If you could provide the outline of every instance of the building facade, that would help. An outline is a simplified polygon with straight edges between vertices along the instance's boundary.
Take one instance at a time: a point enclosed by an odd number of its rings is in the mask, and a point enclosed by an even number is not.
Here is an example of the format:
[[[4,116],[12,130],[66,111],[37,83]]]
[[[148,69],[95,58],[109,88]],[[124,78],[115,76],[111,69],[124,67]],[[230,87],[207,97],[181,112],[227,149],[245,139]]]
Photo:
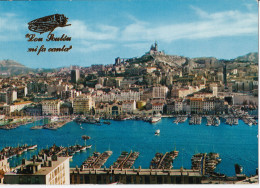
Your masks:
[[[78,114],[84,114],[89,113],[92,108],[95,108],[95,102],[93,101],[91,96],[83,95],[81,95],[77,97],[73,100],[73,113]]]
[[[54,157],[52,158],[44,156],[41,157],[37,156],[39,157],[33,159],[29,161],[24,160],[23,158],[22,165],[17,167],[14,171],[6,173],[4,177],[4,184],[35,184],[58,185],[66,185],[70,184],[69,171],[70,171],[69,166],[69,157]]]
[[[77,81],[78,81],[80,77],[80,73],[78,69],[74,69],[76,70],[71,70],[71,79],[72,83],[77,83]]]
[[[140,169],[95,169],[85,170],[75,169],[71,169],[70,174],[70,180],[71,184],[111,184],[115,182],[125,184],[200,184],[202,177],[198,171],[193,170],[173,169],[169,170],[151,169],[143,169],[139,168]]]
[[[161,87],[153,87],[153,90],[152,95],[153,99],[165,99],[167,97],[168,89],[168,88],[164,86],[159,86]]]
[[[45,101],[44,101],[40,104],[42,104],[42,115],[60,115],[60,109],[61,101],[59,100],[47,100]]]

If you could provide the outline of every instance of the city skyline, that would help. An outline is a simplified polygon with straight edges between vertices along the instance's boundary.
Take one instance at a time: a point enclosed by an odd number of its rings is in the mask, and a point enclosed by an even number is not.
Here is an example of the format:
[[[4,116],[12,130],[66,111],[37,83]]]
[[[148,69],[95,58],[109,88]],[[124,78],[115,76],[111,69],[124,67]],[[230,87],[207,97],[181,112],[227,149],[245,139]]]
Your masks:
[[[118,1],[89,1],[37,2],[1,2],[0,12],[0,43],[0,54],[1,60],[6,59],[11,59],[31,68],[53,68],[72,65],[89,66],[92,64],[113,64],[116,57],[128,58],[141,56],[149,50],[151,44],[157,41],[159,45],[159,50],[164,50],[166,54],[185,56],[190,58],[199,57],[215,57],[219,59],[232,59],[245,54],[258,51],[258,30],[257,26],[258,22],[257,15],[258,12],[255,0],[247,1],[243,0],[239,1],[221,1],[217,4],[213,1],[195,1],[191,2],[179,0],[173,2],[169,1],[149,0],[140,2],[135,0],[126,2]],[[61,37],[62,34],[72,37],[72,41],[66,42],[28,42],[25,36],[28,33],[33,34],[28,29],[27,23],[35,19],[56,13],[63,14],[69,18],[68,22],[72,26],[61,28],[57,28],[53,33],[57,37]],[[51,53],[49,52],[39,54],[26,52],[28,48],[44,45],[47,47],[62,47],[64,44],[73,46],[70,52]],[[48,33],[36,35],[45,39]],[[11,3],[15,5],[10,6]]]

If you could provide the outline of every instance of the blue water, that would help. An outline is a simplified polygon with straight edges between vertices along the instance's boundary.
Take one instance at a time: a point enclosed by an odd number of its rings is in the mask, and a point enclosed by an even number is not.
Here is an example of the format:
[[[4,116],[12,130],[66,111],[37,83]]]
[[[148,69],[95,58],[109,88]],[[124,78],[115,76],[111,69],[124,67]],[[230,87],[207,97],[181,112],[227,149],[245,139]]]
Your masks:
[[[150,161],[154,156],[156,152],[165,152],[174,150],[175,146],[179,152],[179,156],[174,160],[173,164],[174,168],[178,168],[183,167],[189,169],[191,168],[191,158],[194,153],[201,152],[216,152],[220,154],[221,162],[217,167],[216,171],[231,176],[235,175],[234,164],[237,163],[243,166],[245,174],[249,176],[255,174],[258,163],[258,126],[254,126],[250,127],[240,120],[238,126],[231,126],[227,125],[222,122],[219,127],[210,126],[206,126],[206,119],[203,118],[202,125],[189,125],[187,120],[185,123],[177,125],[172,122],[175,118],[163,118],[159,123],[151,124],[146,122],[129,120],[125,121],[111,121],[111,125],[105,125],[100,126],[89,124],[82,124],[83,131],[77,123],[71,122],[57,130],[48,130],[44,129],[36,130],[29,130],[33,124],[29,124],[12,130],[0,130],[0,148],[7,146],[17,146],[25,143],[38,145],[38,150],[26,152],[20,157],[16,157],[10,160],[10,165],[14,166],[21,163],[21,159],[25,158],[29,159],[41,149],[55,144],[65,146],[77,144],[84,145],[84,140],[80,139],[82,135],[87,135],[91,137],[86,144],[93,144],[92,149],[87,151],[75,154],[71,163],[71,167],[80,166],[85,159],[95,150],[101,152],[105,151],[109,149],[113,151],[113,154],[104,165],[108,167],[115,162],[121,151],[128,151],[132,150],[141,152],[135,163],[135,167],[149,168]],[[155,129],[160,129],[160,136],[154,136]]]

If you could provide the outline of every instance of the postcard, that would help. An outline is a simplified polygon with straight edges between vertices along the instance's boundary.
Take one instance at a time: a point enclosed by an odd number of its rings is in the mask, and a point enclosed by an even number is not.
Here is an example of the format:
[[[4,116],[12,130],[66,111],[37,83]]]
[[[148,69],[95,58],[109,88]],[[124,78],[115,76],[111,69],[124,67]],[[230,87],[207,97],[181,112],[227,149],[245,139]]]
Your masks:
[[[0,1],[0,185],[40,184],[44,185],[99,184],[258,184],[258,0],[221,0],[217,1],[201,0],[188,1],[178,0],[133,0],[125,1],[121,0],[77,1]]]

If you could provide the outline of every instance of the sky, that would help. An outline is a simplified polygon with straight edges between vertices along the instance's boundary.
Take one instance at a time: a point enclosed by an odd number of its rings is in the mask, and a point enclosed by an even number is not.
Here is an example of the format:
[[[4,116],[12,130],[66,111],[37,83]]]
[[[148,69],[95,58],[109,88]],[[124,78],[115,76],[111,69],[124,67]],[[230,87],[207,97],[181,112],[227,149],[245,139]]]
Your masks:
[[[30,1],[26,2],[12,1],[0,1],[0,60],[7,59],[11,59],[31,68],[53,68],[65,66],[76,65],[87,67],[93,64],[113,64],[116,57],[126,58],[139,57],[149,51],[151,45],[157,40],[159,50],[164,50],[166,54],[185,56],[190,58],[199,57],[215,57],[221,59],[232,59],[245,54],[258,51],[258,6],[256,0],[143,0],[103,0],[75,1]],[[33,32],[28,29],[28,24],[31,20],[54,14],[63,14],[68,18],[68,22],[71,26],[57,28],[52,32],[56,37],[60,37],[64,34],[71,38],[71,41],[61,42],[28,42],[24,35],[29,34],[36,34],[36,37],[42,37],[44,41],[49,33],[40,34]],[[65,45],[68,47],[72,44],[72,49],[68,52],[42,52],[38,55],[34,52],[28,52],[28,48],[33,48],[42,46],[43,44],[46,49],[55,47],[59,48]]]

